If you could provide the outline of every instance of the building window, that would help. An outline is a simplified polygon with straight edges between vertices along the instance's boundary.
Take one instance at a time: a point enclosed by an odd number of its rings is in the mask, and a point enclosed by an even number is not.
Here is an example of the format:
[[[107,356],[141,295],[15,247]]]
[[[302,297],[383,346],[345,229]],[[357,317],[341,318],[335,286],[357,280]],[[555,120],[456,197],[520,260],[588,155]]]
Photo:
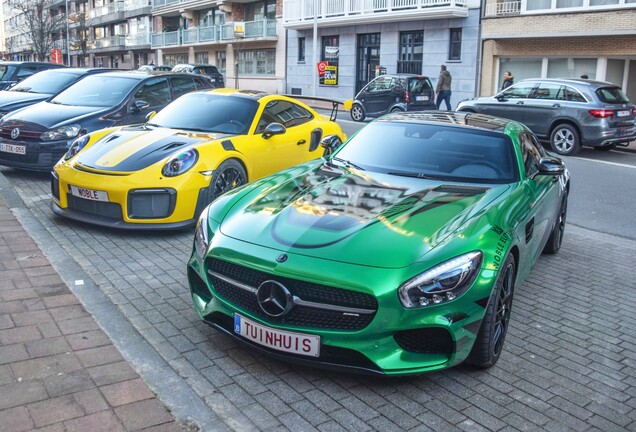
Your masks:
[[[400,39],[399,54],[397,68],[397,73],[403,73],[422,74],[423,48],[423,31],[417,31],[415,32],[404,32],[400,33]]]
[[[461,60],[461,51],[462,29],[460,28],[450,28],[450,36],[449,55],[448,60]]]
[[[238,71],[240,75],[275,75],[275,49],[263,49],[261,50],[244,50],[238,52]]]
[[[298,40],[298,62],[305,62],[305,37],[299,37]]]
[[[218,51],[216,52],[217,60],[217,65],[216,63],[217,68],[221,73],[225,75],[226,73],[226,63],[227,65],[226,56],[226,51]]]
[[[177,54],[168,54],[164,55],[163,60],[163,65],[174,66],[178,64],[188,63],[188,54],[186,53],[181,53]]]
[[[207,52],[199,52],[195,53],[195,63],[202,64],[208,64],[209,62],[209,57]]]

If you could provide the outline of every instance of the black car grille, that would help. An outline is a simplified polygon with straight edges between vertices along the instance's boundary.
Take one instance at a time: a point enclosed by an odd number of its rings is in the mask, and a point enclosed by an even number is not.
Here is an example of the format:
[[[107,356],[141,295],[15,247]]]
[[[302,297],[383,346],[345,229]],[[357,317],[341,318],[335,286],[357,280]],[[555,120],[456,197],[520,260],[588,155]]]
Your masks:
[[[12,122],[5,122],[1,128],[0,126],[0,137],[5,139],[12,140],[11,133],[15,128],[19,128],[19,135],[15,140],[24,141],[39,141],[41,134],[47,130],[46,128],[40,125],[31,123],[19,122],[14,121]]]
[[[264,281],[273,279],[285,286],[291,294],[302,300],[321,304],[327,307],[310,307],[302,305],[296,305],[285,315],[278,317],[271,316],[263,312],[259,305],[255,294],[234,284],[208,273],[209,278],[218,296],[255,315],[271,323],[295,325],[310,328],[328,329],[353,331],[362,329],[368,325],[373,319],[377,310],[377,300],[371,295],[314,283],[288,278],[273,275],[217,259],[208,258],[206,262],[206,268],[210,271],[232,279],[243,284],[256,288]],[[346,313],[336,310],[329,310],[330,306],[370,310],[372,313]]]
[[[445,328],[422,328],[397,332],[394,336],[395,340],[402,349],[409,352],[424,354],[443,354],[449,356],[454,352],[454,345],[450,334]]]
[[[77,197],[67,193],[68,208],[75,211],[108,219],[112,219],[120,222],[123,219],[121,206],[116,203],[104,202],[89,200]]]

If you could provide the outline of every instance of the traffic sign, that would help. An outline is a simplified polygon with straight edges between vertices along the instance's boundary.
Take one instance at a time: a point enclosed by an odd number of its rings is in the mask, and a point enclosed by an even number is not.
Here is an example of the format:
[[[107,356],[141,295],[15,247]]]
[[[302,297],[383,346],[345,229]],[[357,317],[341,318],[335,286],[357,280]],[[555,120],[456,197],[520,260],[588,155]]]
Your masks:
[[[63,63],[63,59],[61,50],[57,48],[53,48],[50,54],[52,63],[61,64]]]

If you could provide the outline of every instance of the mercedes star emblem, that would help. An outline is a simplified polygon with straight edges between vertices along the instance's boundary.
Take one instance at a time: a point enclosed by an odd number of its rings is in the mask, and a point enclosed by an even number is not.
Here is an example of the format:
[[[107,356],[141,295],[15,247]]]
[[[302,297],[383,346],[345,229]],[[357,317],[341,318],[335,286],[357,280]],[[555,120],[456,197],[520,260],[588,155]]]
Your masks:
[[[289,312],[293,305],[293,298],[287,288],[278,282],[271,280],[267,280],[260,284],[257,290],[257,301],[262,311],[273,317],[279,317]]]

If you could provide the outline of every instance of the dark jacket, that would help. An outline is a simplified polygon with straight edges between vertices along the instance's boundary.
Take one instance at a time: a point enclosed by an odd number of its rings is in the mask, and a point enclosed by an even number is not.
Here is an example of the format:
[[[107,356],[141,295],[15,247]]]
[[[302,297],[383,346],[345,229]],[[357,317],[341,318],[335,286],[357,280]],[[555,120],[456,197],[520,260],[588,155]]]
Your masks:
[[[507,79],[504,80],[502,84],[501,90],[504,90],[509,87],[513,84],[513,78],[512,76]]]
[[[445,71],[441,71],[437,82],[436,88],[436,92],[439,92],[443,90],[447,90],[445,91],[451,90],[451,86],[452,78],[450,73],[446,70]]]

